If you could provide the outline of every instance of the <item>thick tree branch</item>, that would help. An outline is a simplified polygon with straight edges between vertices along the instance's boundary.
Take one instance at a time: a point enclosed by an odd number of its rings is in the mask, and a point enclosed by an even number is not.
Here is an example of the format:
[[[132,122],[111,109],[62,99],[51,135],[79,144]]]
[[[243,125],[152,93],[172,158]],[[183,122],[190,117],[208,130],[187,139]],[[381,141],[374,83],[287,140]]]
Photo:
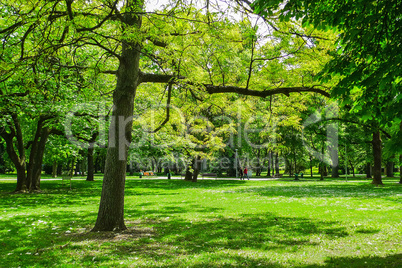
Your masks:
[[[152,74],[140,72],[140,76],[139,83],[146,83],[150,82],[155,83],[168,83],[175,79],[184,79],[184,77],[178,77],[174,75],[158,74]]]
[[[255,96],[264,98],[270,96],[278,94],[283,94],[287,96],[291,93],[297,93],[310,92],[317,93],[329,98],[331,94],[321,89],[313,87],[286,87],[269,90],[262,91],[250,90],[246,88],[231,86],[224,86],[204,85],[206,89],[209,94],[226,93],[237,93],[243,95]]]
[[[16,23],[7,28],[0,30],[0,34],[6,33],[12,31],[16,28],[24,24],[22,23],[24,22],[20,21]]]
[[[270,96],[278,94],[283,94],[287,96],[291,93],[299,93],[310,92],[317,93],[326,97],[330,98],[330,93],[322,89],[313,86],[311,87],[284,87],[261,91],[247,89],[247,88],[232,86],[223,86],[207,84],[200,84],[200,86],[203,86],[209,94],[228,93],[237,93],[242,95],[246,95],[260,97],[264,98]],[[168,83],[174,80],[179,80],[186,78],[182,76],[178,77],[173,75],[157,74],[151,74],[140,72],[140,83],[152,82],[155,83]],[[194,85],[196,84],[189,82],[185,82],[188,84]]]

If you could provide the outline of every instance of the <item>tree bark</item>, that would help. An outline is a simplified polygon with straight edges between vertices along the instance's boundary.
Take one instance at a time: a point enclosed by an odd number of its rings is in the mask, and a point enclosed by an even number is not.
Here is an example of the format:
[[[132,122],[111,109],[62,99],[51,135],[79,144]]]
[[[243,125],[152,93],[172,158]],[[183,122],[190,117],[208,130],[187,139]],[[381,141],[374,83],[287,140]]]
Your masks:
[[[331,153],[332,162],[332,166],[331,177],[334,178],[339,178],[339,162],[338,147],[334,147],[336,148],[332,148]]]
[[[367,155],[366,159],[367,159],[365,171],[366,171],[366,178],[372,178],[371,171],[371,162],[369,160],[368,156],[371,154],[370,149],[370,145],[368,142],[366,145],[366,155]]]
[[[57,169],[58,165],[56,161],[53,161],[52,170],[52,178],[56,178],[57,176]]]
[[[4,158],[5,148],[3,144],[4,143],[0,143],[0,174],[5,174],[6,169],[5,166],[5,162]]]
[[[23,142],[21,126],[20,125],[19,120],[17,115],[12,114],[13,126],[10,122],[9,126],[10,132],[8,133],[4,127],[0,129],[0,134],[6,142],[6,150],[17,171],[17,184],[15,192],[23,192],[27,190],[26,162],[25,149]],[[16,138],[16,143],[14,147],[14,138]]]
[[[386,165],[386,173],[387,177],[394,177],[394,162],[392,161],[388,161]]]
[[[134,99],[139,80],[140,45],[136,41],[125,40],[122,44],[122,51],[119,60],[119,65],[117,73],[117,82],[113,97],[114,108],[109,133],[109,138],[104,178],[98,216],[94,227],[91,231],[105,231],[122,230],[126,229],[124,221],[124,193],[128,150],[131,140],[131,136],[133,117]],[[135,8],[142,4],[142,1],[133,1],[126,4],[127,12],[123,15],[124,22],[129,25],[140,28],[141,24],[141,16],[135,15]]]
[[[310,162],[310,170],[311,178],[313,178],[313,166],[312,161],[313,159],[311,155],[309,156]]]
[[[353,164],[351,160],[349,160],[350,165],[353,177],[355,177],[355,169]]]
[[[399,160],[400,160],[399,163],[400,161],[400,166],[399,170],[400,174],[400,179],[399,183],[402,184],[402,155],[401,153]],[[401,125],[402,127],[402,124]]]
[[[372,178],[371,173],[371,164],[370,163],[366,163],[366,178]]]
[[[201,164],[199,163],[200,161],[199,162],[199,157],[195,157],[194,161],[193,170],[194,170],[192,176],[192,182],[197,182],[198,176],[200,172],[201,168]]]
[[[27,170],[27,188],[31,191],[40,191],[40,182],[42,167],[43,158],[46,144],[50,133],[50,130],[46,127],[44,127],[44,121],[47,119],[42,117],[38,121],[35,136],[33,140],[31,145],[31,149],[29,159],[29,164]]]
[[[87,154],[87,160],[88,170],[87,174],[86,181],[94,181],[94,149],[91,145],[88,149]]]
[[[373,133],[373,138],[372,142],[373,152],[374,161],[373,174],[373,179],[372,184],[378,185],[382,185],[383,184],[381,174],[381,166],[382,150],[382,146],[381,135],[379,130],[378,130]]]
[[[278,153],[275,153],[275,175],[279,175],[280,174],[279,167],[279,158]]]
[[[185,171],[185,176],[184,180],[188,181],[192,181],[193,174],[190,170],[190,166],[188,166]]]
[[[271,155],[272,156],[271,152],[268,152],[268,163],[267,176],[270,177],[271,177],[271,163],[272,159]]]

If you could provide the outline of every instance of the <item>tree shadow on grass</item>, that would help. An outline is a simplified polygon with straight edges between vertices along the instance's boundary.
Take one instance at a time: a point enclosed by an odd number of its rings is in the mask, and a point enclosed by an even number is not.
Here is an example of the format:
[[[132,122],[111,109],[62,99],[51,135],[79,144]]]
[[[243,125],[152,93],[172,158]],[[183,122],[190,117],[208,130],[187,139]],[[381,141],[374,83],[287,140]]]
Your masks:
[[[135,188],[137,187],[149,189],[174,190],[179,189],[185,189],[190,188],[195,189],[199,188],[203,189],[208,188],[215,188],[237,186],[246,185],[246,181],[242,180],[200,180],[196,183],[190,181],[180,180],[164,180],[126,180],[126,188],[131,188],[129,187]]]
[[[322,184],[317,185],[305,184],[301,185],[277,185],[258,187],[249,187],[233,191],[235,193],[254,193],[259,195],[272,197],[279,196],[300,198],[309,197],[351,197],[366,198],[381,197],[381,198],[393,196],[396,202],[395,191],[402,193],[402,187],[392,187],[388,188],[374,187],[370,185],[358,185],[342,184],[338,185],[330,184],[326,185]],[[402,196],[399,196],[398,200],[402,200]]]
[[[177,207],[170,204],[160,210],[146,211],[150,218],[137,220],[145,211],[130,210],[125,213],[132,213],[133,222],[127,221],[128,230],[123,232],[92,233],[88,231],[96,216],[96,213],[64,211],[50,212],[45,219],[38,215],[31,214],[28,219],[24,214],[0,220],[0,229],[10,229],[9,236],[0,238],[1,252],[4,259],[0,261],[0,267],[4,267],[1,263],[13,266],[29,266],[33,261],[41,266],[60,266],[71,261],[72,257],[80,266],[85,264],[109,266],[118,265],[117,261],[131,259],[135,256],[155,264],[151,266],[177,267],[181,266],[198,267],[229,267],[235,265],[241,266],[284,267],[274,260],[265,258],[257,254],[246,255],[246,251],[259,252],[297,252],[306,247],[320,248],[320,241],[312,237],[319,236],[329,241],[350,235],[344,227],[340,227],[337,221],[324,221],[298,217],[279,217],[273,214],[244,214],[233,217],[209,217],[191,221],[181,218],[179,214],[191,212],[198,209],[196,205],[190,204],[185,207]],[[348,260],[340,259],[332,259],[326,265],[333,267]],[[80,231],[70,231],[70,227],[79,224],[88,228]],[[207,256],[198,262],[191,260],[196,256]],[[220,208],[207,208],[218,211]],[[57,222],[57,227],[50,221]],[[373,258],[373,264],[378,262]],[[13,255],[6,255],[12,251]]]
[[[323,265],[308,265],[302,267],[308,268],[331,267],[341,267],[360,268],[362,267],[367,268],[377,268],[382,267],[387,268],[398,267],[402,267],[402,254],[392,254],[384,257],[380,256],[375,256],[353,257],[332,257],[327,259]]]
[[[108,255],[118,255],[123,259],[135,255],[152,262],[170,263],[163,267],[181,267],[185,266],[194,267],[230,267],[234,265],[242,266],[285,267],[274,260],[265,258],[255,253],[264,251],[290,253],[302,252],[304,247],[310,248],[315,246],[319,251],[322,246],[320,240],[314,239],[314,236],[319,236],[323,239],[334,240],[350,235],[344,227],[339,227],[336,221],[322,221],[305,218],[287,217],[280,217],[270,214],[243,214],[236,218],[226,217],[209,218],[193,222],[172,216],[168,219],[145,219],[140,222],[131,223],[137,227],[129,227],[129,231],[112,235],[110,241],[115,240],[122,236],[130,237],[131,242],[117,243],[108,249]],[[188,260],[200,255],[209,256],[198,263],[193,261],[186,264],[183,259],[175,260],[180,257]],[[98,239],[105,241],[103,237],[98,237],[92,234],[82,234],[77,240]],[[135,230],[142,226],[154,226],[147,232]],[[255,254],[246,254],[251,251]],[[304,265],[299,263],[298,267]]]

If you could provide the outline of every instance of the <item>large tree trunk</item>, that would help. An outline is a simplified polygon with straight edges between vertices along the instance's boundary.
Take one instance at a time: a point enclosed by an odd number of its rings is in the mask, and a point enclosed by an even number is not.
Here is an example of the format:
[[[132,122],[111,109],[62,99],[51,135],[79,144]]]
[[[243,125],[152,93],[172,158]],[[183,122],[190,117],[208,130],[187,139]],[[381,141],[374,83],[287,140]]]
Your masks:
[[[38,149],[36,152],[36,156],[32,156],[36,159],[31,171],[32,172],[30,177],[28,177],[28,183],[31,182],[31,185],[30,190],[32,190],[36,191],[40,190],[40,183],[42,168],[43,159],[45,148],[45,147],[49,134],[48,130],[46,129],[41,137],[41,139],[38,145]]]
[[[372,143],[374,160],[373,175],[373,179],[372,184],[378,185],[382,185],[383,184],[381,176],[381,166],[382,148],[382,144],[380,132],[379,130],[373,133],[373,138]]]
[[[130,39],[123,42],[117,74],[117,82],[113,97],[114,108],[109,133],[109,138],[104,178],[98,216],[94,227],[92,231],[103,231],[122,230],[126,229],[124,222],[124,193],[128,150],[131,140],[131,135],[133,119],[133,111],[135,95],[139,80],[139,70],[140,48],[139,44]],[[124,15],[124,20],[126,24],[139,28],[141,25],[141,16],[134,15],[134,10],[141,1],[127,2],[126,11]]]
[[[16,114],[12,114],[13,126],[10,122],[9,127],[10,131],[11,132],[7,133],[4,127],[0,129],[0,134],[6,142],[6,150],[17,171],[17,185],[15,191],[18,192],[23,192],[27,190],[26,162],[25,149],[23,142],[22,132],[18,117]],[[14,137],[16,138],[16,143],[14,147]],[[15,147],[17,150],[16,152]]]
[[[6,141],[6,148],[7,152],[15,167],[17,172],[17,185],[15,191],[18,192],[23,192],[27,190],[26,166],[25,155],[23,154],[22,156],[18,156],[14,149],[13,143],[13,139],[12,137],[10,141]]]
[[[339,162],[338,147],[335,148],[332,148],[331,151],[332,169],[331,174],[332,179],[333,178],[339,178]]]
[[[43,157],[47,140],[50,132],[48,128],[43,126],[45,118],[40,118],[38,122],[35,136],[32,142],[29,160],[29,163],[27,171],[27,188],[31,191],[40,191],[40,182],[42,167]]]

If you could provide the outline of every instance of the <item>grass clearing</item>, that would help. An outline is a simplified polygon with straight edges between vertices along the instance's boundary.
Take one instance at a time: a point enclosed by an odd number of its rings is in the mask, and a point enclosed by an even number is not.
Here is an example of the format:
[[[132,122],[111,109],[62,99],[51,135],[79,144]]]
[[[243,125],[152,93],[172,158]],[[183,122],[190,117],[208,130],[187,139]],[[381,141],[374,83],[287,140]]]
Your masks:
[[[96,219],[102,183],[98,176],[95,182],[87,182],[83,179],[73,180],[73,190],[61,185],[61,180],[45,180],[41,182],[42,193],[26,194],[9,194],[15,187],[15,180],[6,180],[0,177],[0,253],[3,257],[0,261],[0,267],[160,267],[230,267],[237,266],[260,267],[402,267],[402,188],[397,179],[384,179],[384,187],[373,187],[367,180],[345,181],[341,179],[321,181],[313,180],[293,181],[288,178],[267,181],[201,180],[197,183],[180,180],[143,180],[128,178],[126,182],[125,215],[128,230],[123,232],[89,233]]]

